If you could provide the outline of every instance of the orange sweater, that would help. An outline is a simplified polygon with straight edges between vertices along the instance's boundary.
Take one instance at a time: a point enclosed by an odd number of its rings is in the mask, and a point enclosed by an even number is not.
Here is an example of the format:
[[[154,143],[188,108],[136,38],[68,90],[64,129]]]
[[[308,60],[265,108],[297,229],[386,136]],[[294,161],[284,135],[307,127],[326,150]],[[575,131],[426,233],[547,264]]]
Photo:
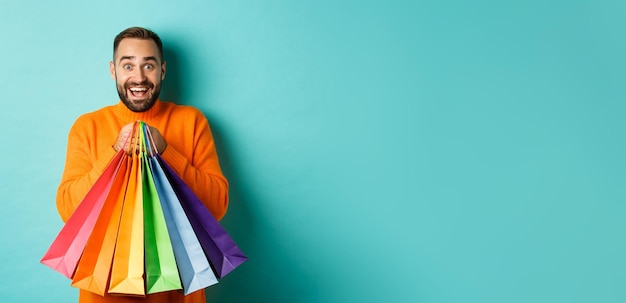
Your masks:
[[[66,163],[61,182],[57,192],[57,208],[63,221],[66,222],[91,187],[102,173],[116,152],[112,147],[116,140],[122,126],[137,120],[141,120],[158,129],[168,144],[162,155],[163,159],[176,171],[219,221],[224,215],[228,205],[228,184],[221,171],[212,135],[207,121],[203,114],[193,107],[177,105],[173,103],[159,101],[148,111],[141,113],[131,112],[121,101],[116,105],[108,106],[94,112],[83,115],[76,120],[69,133]],[[166,302],[205,303],[205,291],[201,290],[184,297],[182,292],[173,291],[148,295],[144,298],[117,296],[102,296],[81,290],[79,299],[81,303],[94,302]]]

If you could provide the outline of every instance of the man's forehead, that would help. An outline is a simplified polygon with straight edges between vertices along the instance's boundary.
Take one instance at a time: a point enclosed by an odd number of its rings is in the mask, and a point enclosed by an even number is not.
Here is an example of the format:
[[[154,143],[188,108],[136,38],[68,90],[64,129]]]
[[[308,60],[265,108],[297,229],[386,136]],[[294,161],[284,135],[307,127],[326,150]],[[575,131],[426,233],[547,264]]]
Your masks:
[[[156,44],[153,40],[149,39],[127,38],[121,40],[117,48],[115,56],[117,61],[125,59],[134,60],[139,59],[148,60],[152,59],[156,60],[159,56],[158,48]]]

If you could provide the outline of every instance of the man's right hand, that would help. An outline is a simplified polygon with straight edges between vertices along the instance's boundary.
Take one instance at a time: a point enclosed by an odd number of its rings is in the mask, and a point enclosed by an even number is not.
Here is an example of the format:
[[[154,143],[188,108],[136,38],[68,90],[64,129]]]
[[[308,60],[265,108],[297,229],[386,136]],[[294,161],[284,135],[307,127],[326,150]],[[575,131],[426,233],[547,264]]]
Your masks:
[[[123,126],[120,131],[117,139],[113,147],[116,152],[119,152],[119,150],[124,149],[128,154],[132,148],[132,150],[136,150],[136,145],[139,142],[135,142],[134,138],[128,138],[132,135],[135,122],[133,122]]]

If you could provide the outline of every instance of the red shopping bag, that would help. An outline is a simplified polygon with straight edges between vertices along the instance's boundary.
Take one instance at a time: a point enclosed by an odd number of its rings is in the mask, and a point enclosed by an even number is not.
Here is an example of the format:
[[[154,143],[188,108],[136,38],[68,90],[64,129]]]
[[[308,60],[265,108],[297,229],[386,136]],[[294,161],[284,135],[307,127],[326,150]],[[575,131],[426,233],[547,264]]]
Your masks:
[[[83,199],[72,215],[61,230],[41,260],[43,264],[50,267],[71,279],[74,274],[81,255],[98,217],[120,168],[123,155],[121,150],[110,162],[103,173],[98,179]]]

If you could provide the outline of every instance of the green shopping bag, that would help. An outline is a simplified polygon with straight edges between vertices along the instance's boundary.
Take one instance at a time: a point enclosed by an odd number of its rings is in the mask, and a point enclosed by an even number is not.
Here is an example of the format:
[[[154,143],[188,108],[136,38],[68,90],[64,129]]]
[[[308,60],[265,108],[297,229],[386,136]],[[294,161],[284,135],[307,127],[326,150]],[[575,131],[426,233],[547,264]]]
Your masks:
[[[144,154],[142,165],[143,196],[144,218],[145,263],[146,293],[153,293],[179,289],[182,289],[180,278],[163,211],[147,158]]]

